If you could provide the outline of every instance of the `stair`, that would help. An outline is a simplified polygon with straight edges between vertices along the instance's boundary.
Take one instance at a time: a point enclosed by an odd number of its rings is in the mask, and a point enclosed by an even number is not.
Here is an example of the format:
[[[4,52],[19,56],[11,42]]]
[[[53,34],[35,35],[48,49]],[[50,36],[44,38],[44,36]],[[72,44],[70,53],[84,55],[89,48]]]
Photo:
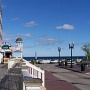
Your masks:
[[[39,71],[36,70],[39,69],[39,70],[41,69],[31,64],[29,66],[29,62],[21,62],[22,66],[21,64],[22,69],[23,79],[23,90],[46,90],[43,86],[42,82],[43,84],[43,82],[41,78],[42,78],[42,73],[41,75]]]

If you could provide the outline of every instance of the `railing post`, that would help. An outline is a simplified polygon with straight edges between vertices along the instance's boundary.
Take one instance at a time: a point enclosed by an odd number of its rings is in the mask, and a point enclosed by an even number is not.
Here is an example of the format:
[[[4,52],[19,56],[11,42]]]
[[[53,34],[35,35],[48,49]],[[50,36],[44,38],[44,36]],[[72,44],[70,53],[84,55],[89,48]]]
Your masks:
[[[42,73],[38,72],[38,78],[42,79],[41,78],[41,74]]]
[[[26,89],[24,81],[23,84],[23,90],[26,90],[25,87]]]
[[[45,71],[43,71],[42,75],[43,73],[42,78],[42,82],[43,80],[42,86],[45,87]]]

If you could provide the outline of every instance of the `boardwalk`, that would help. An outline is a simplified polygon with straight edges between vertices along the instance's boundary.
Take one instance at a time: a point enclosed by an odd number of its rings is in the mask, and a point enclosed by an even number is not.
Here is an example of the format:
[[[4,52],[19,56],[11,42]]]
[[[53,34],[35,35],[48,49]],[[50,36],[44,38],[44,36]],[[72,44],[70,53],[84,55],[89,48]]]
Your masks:
[[[51,64],[40,64],[42,65],[38,65],[45,70],[45,78],[46,90],[89,90],[90,88],[90,74],[81,73],[77,73],[77,68],[75,72],[70,71],[72,70],[68,70],[55,66],[57,65]],[[23,80],[21,70],[20,64],[18,63],[13,67],[15,68],[11,68],[9,71],[7,68],[7,64],[0,64],[0,90],[23,90]],[[74,71],[74,68],[73,69]]]
[[[87,74],[78,72],[79,71],[74,71],[76,72],[69,70],[58,67],[54,64],[40,64],[39,67],[44,68],[42,69],[46,70],[46,88],[49,90],[79,90],[77,89],[82,90],[90,90],[90,73]],[[72,69],[74,70],[74,68]],[[75,88],[76,87],[78,88]]]
[[[90,72],[90,67],[85,67],[85,71],[81,71],[81,67],[79,66],[75,66],[74,64],[73,68],[70,68],[70,66],[58,66],[57,64],[57,67],[62,68],[76,72],[82,73],[86,73]]]
[[[46,83],[46,90],[80,90],[78,89],[77,88],[73,86],[69,83],[63,80],[59,80],[57,77],[53,76],[50,72],[46,71],[45,73],[46,73],[45,77],[46,75],[45,79],[46,81],[45,85]]]
[[[21,72],[21,68],[17,66],[19,66],[19,64],[18,64],[13,68],[9,70],[7,68],[7,64],[0,64],[0,90],[23,90],[22,86],[23,87],[22,75]]]

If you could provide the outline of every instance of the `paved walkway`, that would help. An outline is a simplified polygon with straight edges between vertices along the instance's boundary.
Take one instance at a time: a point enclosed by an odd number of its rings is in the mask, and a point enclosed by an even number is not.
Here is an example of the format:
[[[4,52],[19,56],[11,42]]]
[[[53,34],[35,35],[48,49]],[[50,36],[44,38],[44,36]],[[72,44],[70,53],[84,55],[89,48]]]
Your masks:
[[[58,66],[57,64],[57,67],[66,69],[71,70],[75,72],[84,73],[90,73],[90,67],[85,67],[85,71],[81,71],[81,67],[80,66],[76,66],[74,65],[71,69],[70,66]]]
[[[65,67],[61,68],[63,67],[58,67],[57,64],[41,64],[38,66],[45,70],[46,75],[45,78],[46,82],[46,86],[47,90],[90,90],[90,73],[89,72],[85,72],[81,73],[80,70],[81,72],[80,66],[79,68],[75,67],[72,68],[68,67],[67,68]],[[67,69],[64,69],[65,68]],[[89,68],[88,69],[89,71]],[[68,69],[70,70],[67,70]]]
[[[45,80],[46,90],[80,90],[78,89],[69,83],[63,80],[60,80],[49,72],[47,71],[45,71]]]

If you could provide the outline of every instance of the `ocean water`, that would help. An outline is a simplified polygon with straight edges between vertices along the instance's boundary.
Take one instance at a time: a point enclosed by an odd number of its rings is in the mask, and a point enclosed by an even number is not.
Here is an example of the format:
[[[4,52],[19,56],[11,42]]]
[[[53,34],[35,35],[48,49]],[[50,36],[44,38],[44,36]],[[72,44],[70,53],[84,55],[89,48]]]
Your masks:
[[[44,60],[42,59],[46,60],[51,59],[51,60],[58,59],[60,58],[58,56],[52,57],[54,56],[50,57],[37,57],[37,60]],[[87,57],[83,56],[72,56],[72,58],[73,59],[85,59]],[[35,60],[35,57],[22,57],[28,61],[33,60]],[[71,57],[69,56],[62,56],[60,57],[61,61],[63,59],[70,59]]]

